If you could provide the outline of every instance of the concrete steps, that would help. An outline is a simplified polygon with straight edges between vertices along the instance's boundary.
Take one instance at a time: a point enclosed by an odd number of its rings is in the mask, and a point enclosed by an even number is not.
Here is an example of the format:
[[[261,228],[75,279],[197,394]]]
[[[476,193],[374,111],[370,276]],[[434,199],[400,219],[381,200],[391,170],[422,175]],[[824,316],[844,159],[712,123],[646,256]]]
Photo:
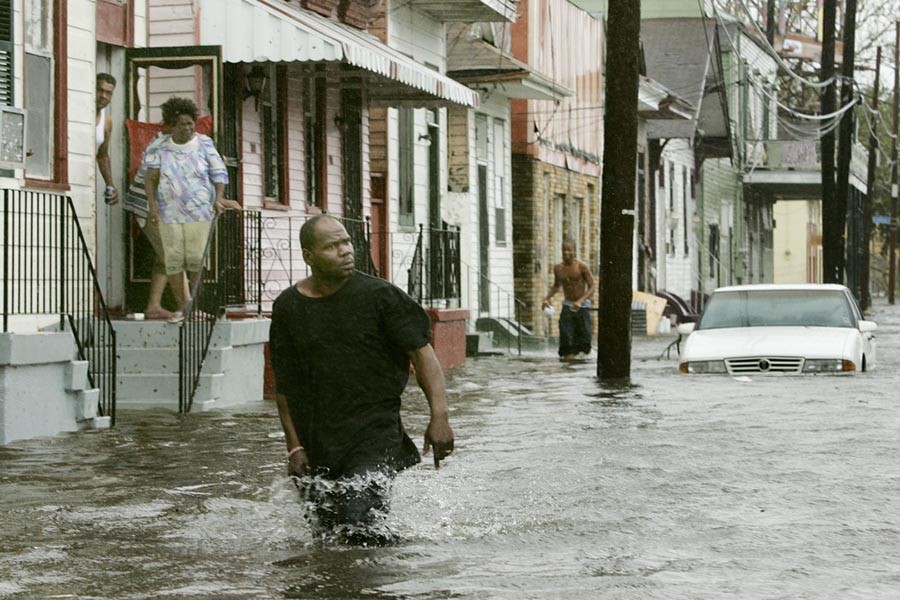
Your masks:
[[[179,394],[179,337],[181,326],[160,321],[115,321],[117,345],[117,404],[120,409],[161,409],[177,411]],[[224,407],[261,399],[263,394],[264,360],[263,347],[268,338],[269,319],[218,320],[213,330],[207,355],[202,367],[191,410],[200,411]]]

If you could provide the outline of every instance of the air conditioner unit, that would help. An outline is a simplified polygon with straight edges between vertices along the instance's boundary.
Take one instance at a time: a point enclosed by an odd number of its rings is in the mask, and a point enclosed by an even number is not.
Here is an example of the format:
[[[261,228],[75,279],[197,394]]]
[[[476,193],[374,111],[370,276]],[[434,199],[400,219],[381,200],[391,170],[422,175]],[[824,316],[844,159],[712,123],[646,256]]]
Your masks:
[[[26,157],[25,143],[26,135],[26,122],[27,114],[24,109],[2,105],[0,105],[0,168],[9,169],[24,169]]]

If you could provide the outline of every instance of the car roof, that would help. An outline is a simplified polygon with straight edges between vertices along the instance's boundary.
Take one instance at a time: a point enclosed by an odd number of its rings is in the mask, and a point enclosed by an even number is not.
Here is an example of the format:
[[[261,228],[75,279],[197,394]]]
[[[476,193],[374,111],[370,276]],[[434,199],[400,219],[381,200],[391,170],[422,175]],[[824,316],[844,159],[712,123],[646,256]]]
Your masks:
[[[844,286],[839,284],[749,284],[745,285],[729,286],[717,288],[713,293],[724,292],[755,291],[796,291],[800,290],[807,291],[843,291],[848,289]]]

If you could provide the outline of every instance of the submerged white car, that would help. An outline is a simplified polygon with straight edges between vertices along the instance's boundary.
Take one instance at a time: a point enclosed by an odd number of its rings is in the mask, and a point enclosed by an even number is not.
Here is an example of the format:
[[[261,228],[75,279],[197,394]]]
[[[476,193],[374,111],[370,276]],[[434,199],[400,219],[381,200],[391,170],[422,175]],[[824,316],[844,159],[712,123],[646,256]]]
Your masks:
[[[717,373],[733,375],[772,373],[822,373],[868,371],[876,365],[875,322],[864,319],[855,299],[845,286],[832,284],[760,284],[718,288],[712,293],[698,322],[681,324],[678,328],[679,335],[688,335],[679,358],[680,373]]]

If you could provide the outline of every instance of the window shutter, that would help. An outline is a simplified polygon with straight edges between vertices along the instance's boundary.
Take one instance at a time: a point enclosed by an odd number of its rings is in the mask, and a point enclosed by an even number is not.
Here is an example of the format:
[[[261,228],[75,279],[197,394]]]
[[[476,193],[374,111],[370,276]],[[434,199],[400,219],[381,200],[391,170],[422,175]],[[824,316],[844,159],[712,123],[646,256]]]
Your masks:
[[[14,80],[13,63],[13,23],[12,0],[0,0],[0,104],[14,106],[13,82]]]

